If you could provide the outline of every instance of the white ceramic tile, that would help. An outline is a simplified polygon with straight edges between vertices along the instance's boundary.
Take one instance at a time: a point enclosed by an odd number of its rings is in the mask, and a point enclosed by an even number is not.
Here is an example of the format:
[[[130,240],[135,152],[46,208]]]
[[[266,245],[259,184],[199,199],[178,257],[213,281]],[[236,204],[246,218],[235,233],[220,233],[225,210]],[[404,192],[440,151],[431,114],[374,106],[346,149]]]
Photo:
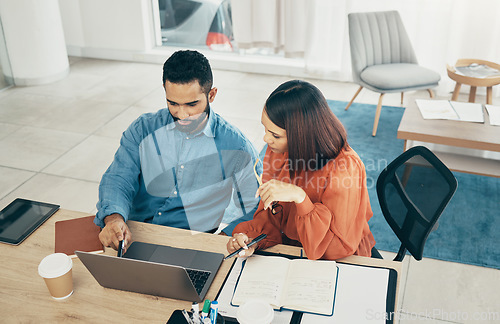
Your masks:
[[[223,93],[220,89],[217,95],[212,106],[215,111],[223,116],[232,116],[240,118],[248,118],[248,119],[260,121],[263,107],[267,98],[270,93],[266,93],[262,91],[239,89],[226,89]]]
[[[32,172],[4,167],[0,167],[0,199],[16,188],[23,184],[27,180],[36,173]]]
[[[81,59],[71,64],[70,69],[72,73],[77,73],[90,75],[109,76],[118,71],[122,67],[127,65],[128,63],[126,62],[110,60],[106,60],[86,58],[79,58]]]
[[[255,137],[259,127],[263,127],[260,122],[260,120],[249,119],[236,117],[233,115],[229,115],[227,116],[221,115],[224,119],[230,123],[235,126],[243,132],[247,138],[252,139]]]
[[[84,98],[87,91],[99,83],[104,81],[107,77],[98,75],[78,73],[71,71],[69,75],[63,79],[47,84],[21,88],[22,92],[50,95],[71,98]]]
[[[25,126],[7,136],[0,140],[0,165],[21,169],[35,171],[39,171],[50,163],[59,158],[59,157],[84,139],[85,135],[67,132]]]
[[[0,202],[0,208],[4,207],[13,200],[18,197],[28,199],[36,200],[44,202],[59,204],[61,208],[85,212],[90,212],[94,209],[98,199],[98,183],[67,178],[44,174],[38,174],[32,178],[2,199]]]
[[[486,316],[488,312],[495,312],[500,322],[500,300],[498,292],[500,291],[500,270],[424,258],[420,261],[411,260],[409,268],[403,306],[404,311],[416,314],[434,314],[430,317],[441,320],[449,320],[461,323],[478,323],[474,316]]]
[[[154,90],[155,86],[152,82],[143,82],[137,79],[128,79],[120,80],[113,78],[100,83],[87,91],[83,98],[95,101],[120,104],[125,105],[130,105],[135,103]]]
[[[228,89],[244,89],[251,92],[254,91],[262,92],[265,96],[267,98],[278,86],[287,81],[295,79],[296,78],[286,76],[270,75],[266,75],[251,73],[247,73],[239,80],[241,81],[237,83],[233,83],[233,85],[228,87]]]
[[[70,65],[72,65],[80,61],[85,59],[81,57],[72,56],[68,56],[68,60]]]
[[[44,173],[90,181],[99,182],[102,176],[111,163],[115,153],[119,145],[119,141],[108,137],[96,136],[91,136],[69,151],[42,171]]]
[[[22,126],[15,125],[3,123],[0,123],[0,140],[10,134],[22,127]]]
[[[265,131],[262,125],[259,125],[253,132],[254,136],[255,137],[251,138],[252,143],[256,149],[259,154],[260,152],[266,144],[263,139],[264,135],[265,135]]]
[[[9,94],[0,99],[0,122],[22,125],[36,125],[40,117],[49,114],[51,109],[68,102],[68,98],[42,94],[35,94],[26,92],[23,88],[15,88],[11,89],[8,89],[6,93]]]
[[[127,109],[128,105],[101,102],[86,100],[73,99],[63,104],[50,109],[50,112],[39,117],[36,126],[43,128],[86,134],[90,134],[95,131]]]
[[[151,63],[122,62],[122,63],[119,69],[113,75],[114,78],[119,79],[125,82],[129,79],[139,79],[143,80],[147,79],[152,81],[156,83],[162,84],[163,68],[163,64]]]
[[[152,91],[148,94],[135,103],[135,105],[148,108],[152,111],[158,110],[158,109],[167,107],[166,106],[166,97],[164,87],[159,84],[155,87],[153,91]]]
[[[241,72],[229,71],[213,69],[213,86],[217,87],[220,90],[224,91],[229,88],[233,88],[237,85],[241,83],[246,74]]]
[[[97,135],[115,138],[117,139],[121,138],[123,132],[129,127],[131,123],[135,120],[142,114],[150,112],[154,112],[157,110],[153,109],[135,105],[130,107],[117,116],[99,129],[93,134]]]
[[[311,83],[320,89],[326,99],[344,101],[350,101],[352,97],[359,87],[359,86],[352,83],[331,81],[326,80],[308,79],[303,79],[306,81]]]

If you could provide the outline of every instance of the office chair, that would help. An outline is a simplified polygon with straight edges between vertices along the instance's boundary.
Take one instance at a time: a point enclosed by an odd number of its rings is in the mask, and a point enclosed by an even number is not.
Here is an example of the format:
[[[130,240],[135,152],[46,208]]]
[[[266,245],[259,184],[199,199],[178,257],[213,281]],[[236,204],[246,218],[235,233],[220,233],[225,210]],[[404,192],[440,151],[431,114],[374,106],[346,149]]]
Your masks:
[[[407,250],[411,253],[416,260],[421,260],[425,243],[430,232],[434,230],[437,225],[437,221],[457,189],[457,180],[448,168],[428,149],[422,146],[416,146],[403,153],[388,165],[381,173],[378,178],[376,187],[381,210],[387,222],[401,242],[400,248],[394,261],[403,261]],[[375,248],[372,253],[372,257],[377,257],[378,252]]]
[[[437,87],[441,75],[433,71],[418,65],[415,54],[398,12],[394,11],[382,12],[350,13],[348,17],[351,58],[353,81],[361,86],[360,87],[344,110],[348,109],[362,89],[365,87],[380,94],[375,115],[372,136],[376,135],[382,104],[383,97],[385,93],[401,92],[401,105],[403,101],[403,95],[404,91],[427,89],[432,99],[434,95],[431,88]]]

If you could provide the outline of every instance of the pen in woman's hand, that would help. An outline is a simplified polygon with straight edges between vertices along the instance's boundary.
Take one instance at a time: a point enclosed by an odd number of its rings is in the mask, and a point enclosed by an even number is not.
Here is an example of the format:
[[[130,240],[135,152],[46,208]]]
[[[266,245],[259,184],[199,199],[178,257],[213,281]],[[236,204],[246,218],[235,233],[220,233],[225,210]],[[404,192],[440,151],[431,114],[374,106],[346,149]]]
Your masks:
[[[266,234],[262,234],[258,236],[253,240],[253,241],[248,244],[247,243],[247,248],[248,248],[254,245],[259,242],[263,239],[267,237],[267,235]],[[236,255],[240,252],[244,250],[244,248],[242,247],[237,250],[233,252],[224,258],[224,260],[228,259]]]

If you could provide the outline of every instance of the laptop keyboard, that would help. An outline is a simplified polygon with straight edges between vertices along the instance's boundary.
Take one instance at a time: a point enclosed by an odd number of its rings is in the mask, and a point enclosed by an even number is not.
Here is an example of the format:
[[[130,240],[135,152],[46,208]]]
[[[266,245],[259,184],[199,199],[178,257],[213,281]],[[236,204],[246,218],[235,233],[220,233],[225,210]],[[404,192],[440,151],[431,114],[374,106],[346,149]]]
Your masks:
[[[187,272],[198,294],[200,294],[204,287],[207,280],[210,275],[209,271],[196,270],[192,269],[186,269]]]

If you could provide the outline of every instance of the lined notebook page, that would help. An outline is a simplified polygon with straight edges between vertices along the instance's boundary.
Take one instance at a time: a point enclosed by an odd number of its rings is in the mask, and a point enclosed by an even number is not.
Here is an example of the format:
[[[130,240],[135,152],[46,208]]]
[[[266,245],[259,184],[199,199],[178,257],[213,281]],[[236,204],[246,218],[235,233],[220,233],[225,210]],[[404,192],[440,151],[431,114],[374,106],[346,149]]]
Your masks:
[[[322,316],[311,314],[304,314],[302,318],[301,324],[336,324],[353,323],[360,324],[364,323],[377,324],[385,324],[386,306],[387,291],[389,276],[389,269],[366,267],[337,263],[339,271],[334,311],[333,316]]]

